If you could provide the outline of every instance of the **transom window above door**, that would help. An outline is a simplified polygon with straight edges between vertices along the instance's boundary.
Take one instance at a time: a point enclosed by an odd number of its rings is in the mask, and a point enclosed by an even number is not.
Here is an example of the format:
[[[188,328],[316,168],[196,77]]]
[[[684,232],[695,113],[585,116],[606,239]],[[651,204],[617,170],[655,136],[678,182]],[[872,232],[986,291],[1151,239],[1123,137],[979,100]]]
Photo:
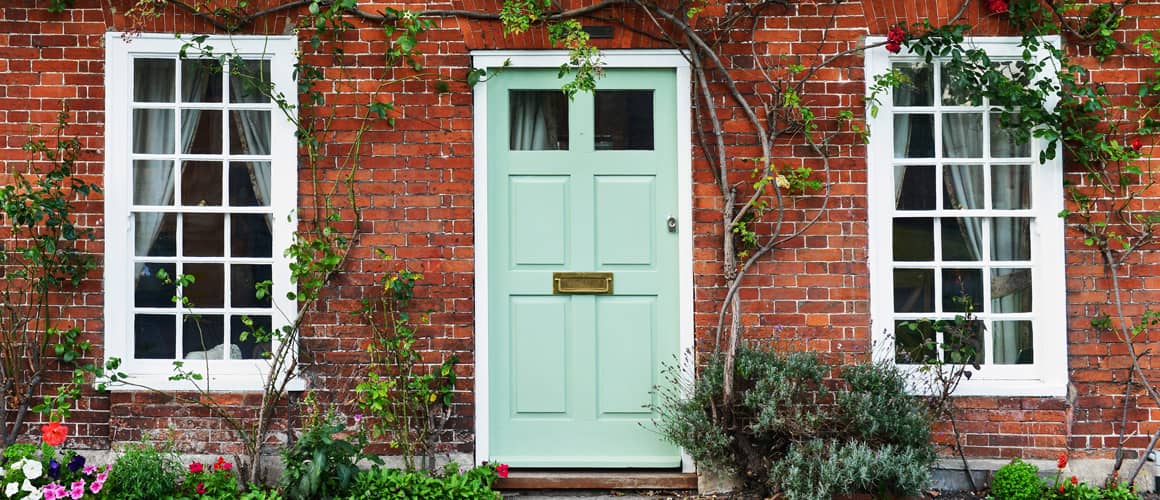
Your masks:
[[[646,89],[627,90],[595,90],[593,99],[594,119],[591,133],[594,139],[594,150],[653,150],[655,142],[654,120],[654,91]],[[572,103],[562,91],[537,89],[509,91],[509,150],[517,151],[570,150],[570,130],[568,109]]]
[[[991,107],[987,100],[955,87],[941,60],[891,55],[883,48],[867,52],[867,76],[893,71],[901,81],[884,100],[876,116],[869,116],[871,136],[867,157],[872,321],[876,343],[890,361],[914,369],[933,362],[980,365],[963,389],[964,393],[1045,395],[1063,390],[1059,366],[1065,365],[1062,223],[1056,215],[1062,207],[1061,166],[1058,159],[1040,162],[1043,141],[1019,142],[1003,124],[1000,110]],[[998,67],[1017,78],[1023,63],[1019,46],[1005,38],[972,41],[987,52]]]

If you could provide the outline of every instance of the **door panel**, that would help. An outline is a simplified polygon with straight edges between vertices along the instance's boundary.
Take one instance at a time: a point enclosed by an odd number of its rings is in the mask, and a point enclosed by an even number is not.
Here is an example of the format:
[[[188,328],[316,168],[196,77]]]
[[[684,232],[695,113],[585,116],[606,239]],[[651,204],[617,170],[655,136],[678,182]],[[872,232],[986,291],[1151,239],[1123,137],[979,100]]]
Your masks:
[[[675,71],[671,70],[608,70],[598,87],[614,92],[581,95],[563,103],[553,95],[562,84],[555,70],[505,69],[488,81],[488,139],[489,301],[490,459],[521,467],[679,467],[679,450],[650,429],[655,386],[664,382],[661,364],[675,362],[679,343],[677,293],[677,234],[668,231],[665,220],[676,211]],[[613,276],[612,295],[553,295],[554,272],[610,272]]]

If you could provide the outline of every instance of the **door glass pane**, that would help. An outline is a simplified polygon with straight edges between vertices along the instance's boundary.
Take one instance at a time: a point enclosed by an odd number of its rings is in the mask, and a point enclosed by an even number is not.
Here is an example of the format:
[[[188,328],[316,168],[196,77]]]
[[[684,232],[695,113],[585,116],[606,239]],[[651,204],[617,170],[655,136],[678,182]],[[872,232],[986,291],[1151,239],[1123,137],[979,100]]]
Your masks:
[[[982,121],[982,113],[948,113],[942,115],[943,123],[942,135],[943,145],[943,156],[949,158],[981,158],[983,150]]]
[[[270,154],[270,140],[271,124],[270,111],[245,110],[247,111],[230,111],[230,153],[237,155],[261,155]]]
[[[1001,261],[1019,261],[1030,260],[1030,218],[993,218],[992,225],[994,233],[991,239],[992,252],[991,259]]]
[[[596,150],[650,150],[654,149],[653,90],[613,90],[613,91],[595,91],[595,127],[594,138]]]
[[[185,316],[183,322],[183,359],[202,359],[220,360],[225,358],[225,348],[223,344],[224,334],[224,323],[222,315],[197,315],[191,314]]]
[[[187,161],[183,163],[181,171],[181,204],[187,206],[220,206],[222,198],[222,185],[221,162],[213,162]]]
[[[175,213],[142,212],[134,214],[134,228],[135,256],[176,256],[176,240],[177,218]]]
[[[174,359],[176,350],[176,329],[175,324],[176,316],[172,315],[140,314],[134,314],[134,358],[143,359]]]
[[[166,206],[173,204],[174,181],[173,160],[134,160],[133,165],[133,203],[137,205]]]
[[[895,218],[893,228],[893,255],[895,261],[932,261],[934,257],[934,218]]]
[[[924,63],[896,63],[892,66],[900,75],[904,81],[893,89],[893,102],[895,106],[929,106],[933,105],[932,94],[933,85],[931,68]]]
[[[1000,122],[1001,115],[997,112],[992,112],[989,117],[990,121],[990,134],[991,156],[997,158],[1027,157],[1030,156],[1030,143],[1026,141],[1019,143],[1012,130],[1004,128]]]
[[[222,110],[182,110],[182,134],[181,138],[182,144],[181,150],[185,153],[196,154],[222,154]]]
[[[984,209],[984,192],[983,165],[946,165],[944,169],[944,178],[943,183],[944,187],[943,204],[943,209]]]
[[[211,102],[218,103],[222,102],[222,81],[221,64],[217,60],[207,59],[187,59],[182,61],[182,102]]]
[[[231,66],[231,71],[229,82],[230,102],[239,103],[263,103],[268,102],[271,89],[270,76],[270,60],[245,60],[243,63]]]
[[[135,109],[133,113],[133,153],[146,154],[172,154],[174,150],[174,111],[170,109]]]
[[[896,166],[894,170],[894,179],[896,206],[897,210],[931,210],[935,208],[935,170],[933,166]]]
[[[982,252],[982,218],[945,218],[941,220],[942,252],[942,259],[946,261],[976,261],[981,260]]]
[[[247,316],[251,324],[247,325],[242,316],[232,316],[230,324],[231,338],[231,355],[240,352],[240,359],[263,359],[267,357],[272,344],[268,341],[259,341],[256,334],[260,332],[267,337],[271,331],[272,325],[271,316]],[[233,346],[238,347],[237,351],[233,350]],[[242,339],[243,335],[247,338]]]
[[[1031,209],[1030,166],[1026,165],[993,165],[992,170],[992,176],[991,180],[993,205],[995,209]]]
[[[955,78],[954,73],[947,70],[945,66],[940,66],[941,93],[942,103],[949,106],[968,105],[977,105],[981,104],[981,95],[974,88],[974,82],[969,78],[964,80]]]
[[[157,59],[139,58],[134,60],[134,83],[133,93],[135,102],[174,102],[175,60],[171,59]]]
[[[933,115],[927,114],[909,114],[899,113],[894,115],[894,158],[930,158],[934,156]]]
[[[1026,268],[997,268],[992,270],[991,285],[991,311],[995,313],[1019,313],[1032,312],[1032,305],[1031,270]]]
[[[510,90],[509,95],[510,133],[509,144],[510,150],[567,150],[569,146],[568,115],[568,100],[565,94],[558,90]]]
[[[270,206],[270,162],[230,162],[229,201],[230,206]]]
[[[994,363],[999,364],[1034,364],[1033,334],[1031,321],[994,321],[993,326],[993,343]]]
[[[982,298],[982,269],[942,269],[942,276],[943,280],[942,287],[942,306],[944,312],[959,312],[978,311],[983,307]]]
[[[934,271],[930,269],[896,269],[893,274],[894,280],[894,292],[895,312],[934,312]]]
[[[895,362],[902,364],[921,364],[935,359],[937,354],[936,335],[929,321],[895,321],[894,335],[895,339]]]

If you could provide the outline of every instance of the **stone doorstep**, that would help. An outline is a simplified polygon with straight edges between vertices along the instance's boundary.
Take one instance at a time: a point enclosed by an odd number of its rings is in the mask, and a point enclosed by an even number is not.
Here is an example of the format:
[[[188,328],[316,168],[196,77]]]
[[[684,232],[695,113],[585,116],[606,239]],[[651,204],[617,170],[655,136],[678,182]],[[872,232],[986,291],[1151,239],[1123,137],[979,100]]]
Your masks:
[[[526,471],[512,470],[507,478],[498,479],[494,486],[500,490],[678,490],[697,490],[697,475],[693,473],[637,471],[588,471],[584,470],[536,471]]]

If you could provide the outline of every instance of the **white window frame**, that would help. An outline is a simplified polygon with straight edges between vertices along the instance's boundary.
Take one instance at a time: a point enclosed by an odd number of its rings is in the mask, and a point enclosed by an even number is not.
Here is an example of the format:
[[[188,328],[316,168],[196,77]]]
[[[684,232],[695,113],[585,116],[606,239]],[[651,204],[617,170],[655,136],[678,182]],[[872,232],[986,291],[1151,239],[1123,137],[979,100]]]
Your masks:
[[[128,375],[129,384],[115,384],[109,387],[114,390],[140,390],[132,383],[162,390],[260,391],[269,372],[269,362],[263,359],[215,360],[206,361],[192,360],[185,362],[184,369],[202,374],[204,378],[197,382],[168,380],[175,374],[173,360],[134,359],[133,326],[134,283],[132,277],[134,244],[131,210],[132,191],[131,150],[133,59],[141,57],[175,58],[193,39],[193,35],[153,34],[131,34],[112,32],[105,35],[105,144],[104,355],[106,361],[115,358],[122,360],[119,371]],[[282,253],[290,245],[297,226],[297,156],[296,127],[276,103],[271,102],[271,188],[270,203],[273,214],[272,325],[274,329],[293,322],[297,311],[297,303],[286,297],[292,290],[289,261]],[[217,55],[234,54],[250,59],[270,60],[271,81],[275,95],[279,94],[292,109],[297,105],[297,88],[292,76],[297,55],[297,39],[292,36],[225,36],[211,35],[204,42]],[[303,380],[295,377],[288,386],[290,390],[302,390]],[[186,55],[193,58],[198,50],[190,47]]]
[[[1026,365],[983,365],[958,387],[956,395],[1025,396],[1065,396],[1067,391],[1067,314],[1064,246],[1064,222],[1058,215],[1063,208],[1062,152],[1057,148],[1055,158],[1044,163],[1036,161],[1046,145],[1045,140],[1033,138],[1031,142],[1031,186],[1032,208],[1031,237],[1032,312],[1034,363]],[[895,210],[893,171],[893,101],[891,92],[881,96],[876,116],[866,115],[871,136],[867,148],[867,189],[871,324],[875,360],[893,363],[895,356],[893,337],[894,321],[894,299],[892,261],[892,220]],[[923,59],[905,50],[896,56],[880,46],[865,51],[866,88],[869,95],[875,76],[887,73],[894,62],[916,62]],[[990,58],[996,61],[1021,59],[1023,50],[1017,37],[979,37],[966,39],[965,46],[985,49]],[[922,392],[925,385],[920,377],[929,377],[915,365],[898,365],[915,377],[914,391]],[[1045,37],[1042,41],[1055,47],[1060,47],[1059,37]],[[886,41],[881,37],[868,37],[867,46]],[[1046,49],[1034,55],[1037,61],[1049,56]],[[939,209],[916,213],[928,216]],[[1058,101],[1056,97],[1046,104],[1053,106]],[[940,142],[936,128],[936,145]],[[937,161],[930,161],[932,165],[942,165]],[[984,350],[993,350],[988,343]]]

